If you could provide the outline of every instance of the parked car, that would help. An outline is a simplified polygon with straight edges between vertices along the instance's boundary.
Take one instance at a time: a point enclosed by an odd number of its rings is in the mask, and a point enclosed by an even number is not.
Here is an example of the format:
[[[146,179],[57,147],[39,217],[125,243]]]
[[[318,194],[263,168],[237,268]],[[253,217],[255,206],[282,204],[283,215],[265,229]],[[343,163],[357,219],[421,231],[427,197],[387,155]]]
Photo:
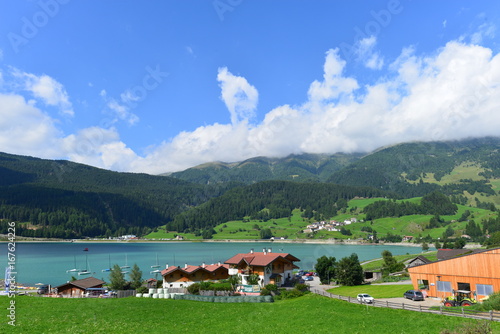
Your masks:
[[[306,281],[313,281],[314,280],[312,276],[307,276],[303,279]]]
[[[422,292],[415,290],[409,290],[405,292],[403,296],[408,299],[414,300],[415,301],[420,300],[418,301],[423,301],[424,299]]]
[[[368,294],[364,293],[357,295],[357,299],[359,302],[366,303],[373,303],[374,299],[373,297]]]

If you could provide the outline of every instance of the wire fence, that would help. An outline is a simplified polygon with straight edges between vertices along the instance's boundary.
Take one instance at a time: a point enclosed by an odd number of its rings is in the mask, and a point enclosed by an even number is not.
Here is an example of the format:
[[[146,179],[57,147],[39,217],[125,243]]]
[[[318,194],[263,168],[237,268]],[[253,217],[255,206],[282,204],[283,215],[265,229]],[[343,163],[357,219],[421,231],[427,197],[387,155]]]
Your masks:
[[[500,312],[496,311],[489,311],[485,312],[472,309],[468,307],[446,307],[442,306],[436,307],[437,306],[431,307],[413,304],[397,303],[386,301],[379,301],[375,300],[370,304],[374,307],[383,307],[395,309],[400,309],[421,312],[468,318],[488,320],[493,321],[500,321]],[[311,289],[311,292],[323,296],[346,301],[351,303],[364,304],[356,298],[348,296],[344,296],[330,293],[324,290],[318,289]]]

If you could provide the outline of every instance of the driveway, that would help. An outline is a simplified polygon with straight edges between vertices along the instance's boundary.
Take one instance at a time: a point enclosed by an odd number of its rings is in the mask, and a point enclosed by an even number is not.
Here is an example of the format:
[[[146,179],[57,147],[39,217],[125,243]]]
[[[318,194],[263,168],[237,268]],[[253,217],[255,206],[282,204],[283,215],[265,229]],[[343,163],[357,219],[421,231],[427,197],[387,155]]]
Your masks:
[[[408,305],[432,307],[433,306],[440,306],[441,304],[441,299],[433,298],[427,298],[426,297],[424,301],[415,301],[402,297],[399,297],[395,298],[377,298],[376,301],[387,301],[391,303],[395,303]]]

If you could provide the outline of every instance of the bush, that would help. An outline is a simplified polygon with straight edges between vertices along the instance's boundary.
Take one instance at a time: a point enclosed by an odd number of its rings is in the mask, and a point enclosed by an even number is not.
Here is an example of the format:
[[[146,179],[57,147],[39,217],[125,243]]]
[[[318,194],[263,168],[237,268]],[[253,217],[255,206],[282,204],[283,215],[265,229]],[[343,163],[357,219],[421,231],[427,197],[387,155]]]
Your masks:
[[[487,321],[481,321],[477,322],[465,323],[460,326],[455,331],[451,331],[447,329],[444,330],[439,333],[442,334],[488,334],[493,333],[491,327],[490,323]]]
[[[298,284],[296,284],[294,288],[297,290],[302,292],[309,291],[309,285],[300,283]]]
[[[149,289],[147,287],[143,286],[142,286],[137,289],[136,290],[137,293],[148,293]]]
[[[279,296],[274,297],[277,299],[291,299],[303,296],[304,294],[303,292],[296,289],[291,289],[293,290],[286,290],[280,292]],[[279,298],[276,298],[277,297]]]
[[[266,288],[262,288],[264,289],[261,289],[260,294],[262,296],[266,296],[271,295],[271,291]]]
[[[187,287],[187,290],[190,294],[195,295],[199,295],[200,288],[201,284],[199,283],[195,283],[190,285]]]
[[[277,291],[278,289],[278,287],[274,284],[268,284],[264,287],[266,290],[273,291]]]
[[[500,292],[499,292],[492,294],[488,299],[483,302],[482,307],[485,310],[500,310]]]

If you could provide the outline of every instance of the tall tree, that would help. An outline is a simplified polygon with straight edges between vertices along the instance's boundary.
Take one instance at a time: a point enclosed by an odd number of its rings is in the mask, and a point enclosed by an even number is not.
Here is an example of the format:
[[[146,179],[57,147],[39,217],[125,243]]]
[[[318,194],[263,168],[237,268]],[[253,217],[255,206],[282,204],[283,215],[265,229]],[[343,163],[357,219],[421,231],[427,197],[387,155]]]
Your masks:
[[[111,269],[109,276],[110,282],[110,288],[113,290],[122,290],[126,287],[126,282],[124,278],[124,274],[122,273],[121,269],[118,264],[115,264]]]
[[[317,262],[315,266],[315,270],[317,273],[320,279],[321,283],[326,284],[330,284],[330,281],[335,278],[335,269],[337,264],[336,259],[335,257],[328,257],[324,255],[324,256],[321,257],[317,259]]]
[[[130,287],[133,289],[137,289],[142,286],[142,272],[137,264],[134,264],[131,271],[129,276],[130,278]]]
[[[364,280],[364,276],[363,269],[359,261],[359,259],[356,253],[352,253],[349,257],[345,257],[340,260],[337,267],[336,277],[339,284],[344,285],[351,286],[358,285],[362,284]]]
[[[382,256],[384,260],[384,263],[382,268],[382,272],[384,276],[385,276],[391,273],[400,271],[404,268],[404,264],[402,263],[398,263],[396,259],[395,259],[390,251],[386,250],[382,251]]]

